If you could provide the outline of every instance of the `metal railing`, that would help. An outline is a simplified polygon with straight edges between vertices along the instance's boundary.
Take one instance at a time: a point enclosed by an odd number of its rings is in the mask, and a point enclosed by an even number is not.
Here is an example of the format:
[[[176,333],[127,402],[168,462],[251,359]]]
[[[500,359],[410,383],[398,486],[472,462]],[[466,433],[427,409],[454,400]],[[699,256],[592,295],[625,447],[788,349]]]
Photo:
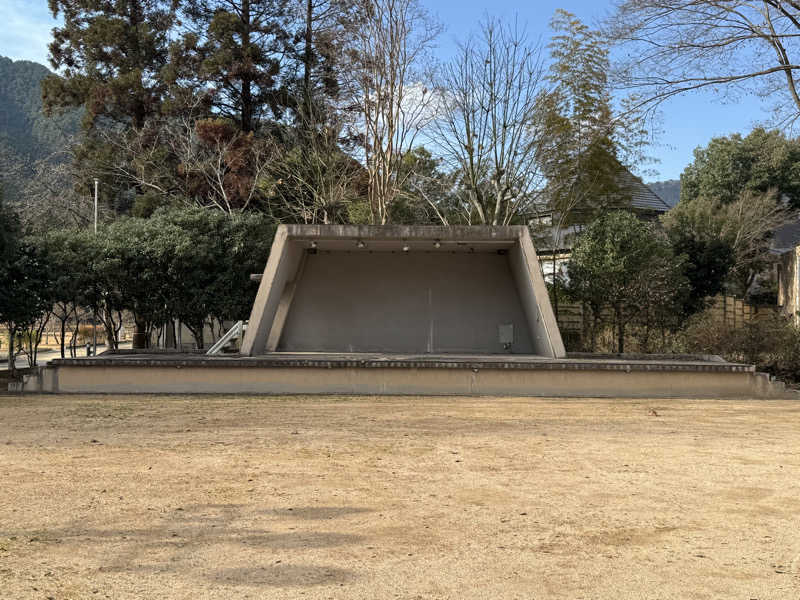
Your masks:
[[[206,355],[214,355],[219,354],[222,350],[229,342],[242,336],[246,328],[244,321],[238,321],[215,343],[211,347],[206,353]]]

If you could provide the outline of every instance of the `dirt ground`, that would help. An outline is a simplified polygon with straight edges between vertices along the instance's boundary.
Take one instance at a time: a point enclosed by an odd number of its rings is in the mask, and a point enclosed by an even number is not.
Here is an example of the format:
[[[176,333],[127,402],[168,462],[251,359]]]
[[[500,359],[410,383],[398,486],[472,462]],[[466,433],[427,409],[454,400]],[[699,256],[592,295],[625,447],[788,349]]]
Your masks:
[[[0,396],[0,598],[227,599],[249,598],[422,599],[659,598],[800,599],[800,401],[650,401],[424,398],[21,397]]]

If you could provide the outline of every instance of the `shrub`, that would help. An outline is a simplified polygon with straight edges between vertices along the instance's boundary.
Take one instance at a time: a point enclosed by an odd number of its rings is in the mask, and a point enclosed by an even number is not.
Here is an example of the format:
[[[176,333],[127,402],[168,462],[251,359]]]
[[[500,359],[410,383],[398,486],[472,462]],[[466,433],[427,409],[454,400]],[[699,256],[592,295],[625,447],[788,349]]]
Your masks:
[[[630,213],[619,211],[605,214],[588,226],[574,246],[568,269],[568,293],[590,309],[593,315],[589,332],[589,348],[597,348],[598,337],[605,326],[603,315],[606,310],[611,312],[617,339],[616,352],[625,352],[626,335],[634,326],[639,328],[638,343],[646,352],[655,346],[655,338],[667,331],[678,329],[680,309],[688,292],[688,283],[683,273],[685,257],[675,256],[664,233],[651,224],[644,223]]]
[[[790,319],[778,314],[768,317],[749,321],[735,328],[722,325],[711,315],[710,311],[704,311],[691,318],[681,333],[683,348],[687,352],[719,355],[730,361],[756,365],[758,370],[767,372],[792,382],[800,382],[800,330]]]

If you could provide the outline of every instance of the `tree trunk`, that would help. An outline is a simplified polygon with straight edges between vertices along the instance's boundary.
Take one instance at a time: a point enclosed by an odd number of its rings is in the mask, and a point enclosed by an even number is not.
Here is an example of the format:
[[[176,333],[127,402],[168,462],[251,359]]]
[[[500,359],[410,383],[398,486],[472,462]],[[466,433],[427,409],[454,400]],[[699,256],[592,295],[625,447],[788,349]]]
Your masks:
[[[186,323],[186,325],[189,330],[194,338],[197,349],[204,349],[204,331],[205,321],[201,321],[199,324],[197,323],[194,324]]]
[[[61,335],[60,342],[60,355],[62,359],[65,358],[65,346],[66,324],[66,319],[62,319],[60,325],[60,331]]]
[[[556,322],[558,322],[559,311],[558,302],[558,280],[557,267],[556,252],[554,247],[552,260],[553,268],[553,305],[554,315],[556,319]]]
[[[170,319],[164,326],[165,330],[164,337],[164,347],[173,349],[177,348],[176,334],[175,329],[175,325],[174,320]]]
[[[134,319],[134,331],[132,339],[132,349],[143,349],[147,348],[147,329],[146,325],[137,319]]]
[[[312,109],[311,76],[313,57],[313,0],[307,0],[306,5],[306,15],[303,64],[304,63],[303,96],[306,126],[310,126],[315,120],[312,114]]]
[[[77,342],[81,320],[76,312],[75,327],[71,334],[71,338],[69,346],[70,350],[70,358],[77,358]]]
[[[105,306],[104,311],[104,317],[101,319],[104,325],[105,329],[107,344],[107,350],[114,350],[118,349],[117,333],[118,334],[117,324],[114,319],[111,309]],[[121,315],[118,311],[118,315],[121,322]]]
[[[34,328],[32,328],[31,335],[31,352],[32,362],[31,366],[36,366],[38,363],[38,351],[52,313],[47,313],[43,320]]]
[[[617,324],[618,347],[617,349],[620,354],[624,353],[624,339],[625,325],[623,321],[623,312],[621,306],[615,306],[615,313]]]
[[[241,91],[242,101],[241,128],[246,134],[254,130],[253,115],[254,111],[252,95],[252,82],[247,74],[242,77],[242,87]],[[241,17],[243,25],[242,42],[242,51],[244,55],[249,54],[251,17],[250,12],[250,0],[243,0]]]
[[[132,114],[132,124],[134,128],[138,130],[142,128],[146,120],[147,114],[143,92],[141,92],[133,99],[134,103]],[[136,32],[141,24],[144,20],[143,6],[141,0],[133,0],[128,2],[128,18],[130,30]],[[134,34],[131,39],[132,46],[127,58],[135,65],[142,65],[144,59],[137,35]],[[140,80],[142,86],[142,90],[144,89],[144,81]],[[132,72],[128,70],[129,75]]]
[[[16,378],[15,353],[14,349],[15,333],[15,329],[9,325],[8,334],[8,365],[10,378],[13,380]]]
[[[650,353],[650,346],[651,328],[648,322],[644,327],[644,333],[642,337],[642,347],[638,350],[641,352]]]
[[[204,349],[204,324],[202,324],[194,335],[198,349]]]

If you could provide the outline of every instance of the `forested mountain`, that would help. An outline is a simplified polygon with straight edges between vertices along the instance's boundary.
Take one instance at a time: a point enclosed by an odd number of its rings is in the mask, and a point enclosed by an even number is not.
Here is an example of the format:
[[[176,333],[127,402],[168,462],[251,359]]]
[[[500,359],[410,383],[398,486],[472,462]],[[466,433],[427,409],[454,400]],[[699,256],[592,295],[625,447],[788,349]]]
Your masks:
[[[42,104],[40,83],[50,72],[45,66],[29,61],[13,61],[0,55],[0,138],[5,146],[21,157],[35,159],[45,158],[55,151],[61,150],[67,138],[79,129],[79,119],[77,111],[71,111],[65,114],[46,117],[42,112]]]
[[[680,198],[680,180],[674,179],[664,181],[648,183],[647,186],[663,200],[669,205],[673,207],[677,204]]]
[[[71,110],[63,114],[47,117],[43,114],[40,83],[50,72],[45,66],[29,61],[16,61],[0,56],[0,178],[8,188],[9,195],[12,199],[30,175],[31,167],[34,162],[51,156],[65,149],[68,139],[78,131],[80,123],[79,111]]]

